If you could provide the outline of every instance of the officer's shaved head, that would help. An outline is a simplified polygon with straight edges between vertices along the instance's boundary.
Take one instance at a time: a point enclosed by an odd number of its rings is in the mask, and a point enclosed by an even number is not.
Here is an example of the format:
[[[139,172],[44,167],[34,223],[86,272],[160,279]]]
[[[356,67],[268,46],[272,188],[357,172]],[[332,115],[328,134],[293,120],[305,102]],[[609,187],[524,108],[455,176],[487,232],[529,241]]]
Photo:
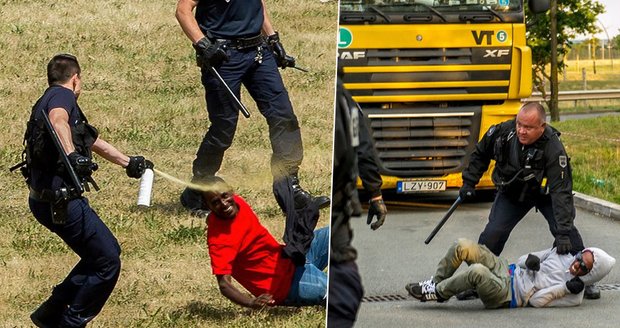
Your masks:
[[[525,104],[521,107],[520,112],[528,112],[535,111],[540,120],[540,123],[545,123],[546,121],[546,113],[544,108],[540,103],[536,102],[530,102]]]
[[[530,145],[537,141],[544,133],[546,125],[546,115],[543,107],[539,103],[535,103],[528,103],[522,106],[516,118],[516,125],[517,135],[520,143],[524,145]]]

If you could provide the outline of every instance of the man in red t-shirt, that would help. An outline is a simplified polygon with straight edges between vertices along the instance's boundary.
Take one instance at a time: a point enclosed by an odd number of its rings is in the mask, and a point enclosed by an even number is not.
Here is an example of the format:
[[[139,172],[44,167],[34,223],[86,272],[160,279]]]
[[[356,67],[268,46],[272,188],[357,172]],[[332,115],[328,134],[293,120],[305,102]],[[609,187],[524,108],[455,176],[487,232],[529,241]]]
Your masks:
[[[206,234],[213,275],[216,275],[220,291],[223,295],[235,303],[252,308],[258,308],[268,305],[315,305],[324,304],[327,288],[327,275],[323,271],[327,265],[329,232],[326,227],[315,231],[314,239],[306,257],[307,261],[304,266],[296,267],[290,258],[283,257],[282,249],[284,245],[278,243],[265,227],[260,224],[257,216],[243,198],[233,193],[232,188],[220,179],[216,178],[216,182],[210,185],[210,191],[203,192],[203,202],[211,212],[207,219],[208,228]],[[254,298],[238,290],[232,283],[232,277],[254,296]]]

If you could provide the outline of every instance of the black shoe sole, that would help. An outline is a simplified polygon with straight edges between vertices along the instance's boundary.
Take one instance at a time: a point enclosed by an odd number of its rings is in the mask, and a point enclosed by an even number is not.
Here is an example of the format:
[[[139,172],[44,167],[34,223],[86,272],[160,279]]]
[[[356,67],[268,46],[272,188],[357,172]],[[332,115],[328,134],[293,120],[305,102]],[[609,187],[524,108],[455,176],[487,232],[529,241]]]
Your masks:
[[[33,323],[36,327],[43,328],[52,328],[57,327],[57,324],[55,325],[44,323],[37,318],[32,315],[31,314],[30,318]]]
[[[410,283],[405,286],[405,288],[410,296],[422,302],[426,302],[426,298],[425,300],[421,295],[415,295],[417,294],[413,292],[412,287],[418,284],[416,283]]]
[[[186,188],[179,197],[180,202],[183,207],[188,210],[193,211],[191,210],[201,209],[202,205],[202,199],[200,193],[192,189]]]
[[[440,303],[447,301],[448,300],[443,298],[437,293],[436,292],[437,298],[437,299],[432,300],[428,300],[421,295],[417,295],[412,291],[412,287],[417,285],[417,283],[410,283],[405,286],[405,288],[410,296],[422,302],[433,301]]]

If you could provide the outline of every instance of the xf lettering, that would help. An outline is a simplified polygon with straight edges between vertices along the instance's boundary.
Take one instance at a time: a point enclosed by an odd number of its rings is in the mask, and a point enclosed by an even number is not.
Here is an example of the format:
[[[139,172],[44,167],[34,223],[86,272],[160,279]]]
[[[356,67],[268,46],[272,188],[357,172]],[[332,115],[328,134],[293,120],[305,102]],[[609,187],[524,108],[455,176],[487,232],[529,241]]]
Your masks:
[[[486,52],[486,54],[482,57],[487,58],[489,57],[494,58],[498,58],[500,57],[509,55],[510,51],[507,49],[503,49],[499,50],[497,49],[495,50],[485,50]]]

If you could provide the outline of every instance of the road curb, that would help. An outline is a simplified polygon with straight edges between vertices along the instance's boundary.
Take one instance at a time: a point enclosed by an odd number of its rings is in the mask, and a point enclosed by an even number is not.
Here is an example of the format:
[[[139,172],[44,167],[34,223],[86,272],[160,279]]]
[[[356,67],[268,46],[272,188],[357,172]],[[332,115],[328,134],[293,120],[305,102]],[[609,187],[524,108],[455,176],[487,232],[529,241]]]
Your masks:
[[[601,216],[610,218],[616,220],[620,220],[620,205],[607,201],[583,194],[574,191],[574,205],[580,208],[594,213]]]

